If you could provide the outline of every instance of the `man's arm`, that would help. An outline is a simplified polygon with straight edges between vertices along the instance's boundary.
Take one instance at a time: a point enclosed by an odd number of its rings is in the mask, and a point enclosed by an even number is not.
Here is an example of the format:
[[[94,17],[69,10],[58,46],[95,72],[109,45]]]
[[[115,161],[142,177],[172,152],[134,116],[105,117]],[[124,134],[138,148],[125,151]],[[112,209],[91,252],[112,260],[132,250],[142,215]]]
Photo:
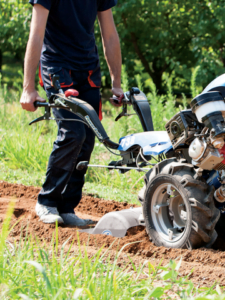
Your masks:
[[[20,101],[22,108],[28,111],[34,111],[36,110],[33,104],[36,100],[44,102],[46,99],[41,98],[35,89],[35,77],[36,71],[40,58],[43,41],[44,38],[46,25],[49,11],[45,8],[39,4],[35,4],[33,8],[32,18],[31,23],[30,33],[28,42],[25,56],[24,69],[24,75],[23,92]]]
[[[119,37],[115,26],[111,9],[106,10],[98,12],[98,16],[99,22],[102,38],[103,48],[105,56],[109,69],[111,77],[112,83],[112,90],[113,94],[120,97],[123,93],[121,86],[121,64],[122,64],[120,44]]]

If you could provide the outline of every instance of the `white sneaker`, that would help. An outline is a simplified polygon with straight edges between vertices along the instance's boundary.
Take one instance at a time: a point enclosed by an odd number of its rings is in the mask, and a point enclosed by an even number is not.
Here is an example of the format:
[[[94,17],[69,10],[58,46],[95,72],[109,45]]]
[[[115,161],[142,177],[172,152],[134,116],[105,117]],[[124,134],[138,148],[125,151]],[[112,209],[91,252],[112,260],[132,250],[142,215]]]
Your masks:
[[[62,218],[64,222],[64,224],[68,225],[79,226],[84,226],[89,225],[97,223],[96,222],[89,219],[83,219],[79,218],[76,214],[70,213],[63,213],[65,214],[60,214],[60,215]]]
[[[41,221],[45,223],[54,223],[58,222],[58,224],[60,223],[64,223],[62,218],[59,215],[59,213],[56,207],[51,207],[42,205],[37,202],[35,208],[36,214],[39,216]]]

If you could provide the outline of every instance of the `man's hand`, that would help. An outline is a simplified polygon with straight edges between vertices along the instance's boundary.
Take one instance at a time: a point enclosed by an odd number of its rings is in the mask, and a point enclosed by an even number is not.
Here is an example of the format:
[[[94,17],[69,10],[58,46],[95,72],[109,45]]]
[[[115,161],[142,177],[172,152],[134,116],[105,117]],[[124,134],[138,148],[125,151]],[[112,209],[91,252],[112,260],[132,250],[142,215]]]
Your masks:
[[[123,99],[120,97],[122,97],[124,93],[122,89],[122,88],[113,87],[112,90],[113,95],[114,95],[120,99],[118,100]],[[118,107],[122,106],[122,100],[121,103],[116,103],[114,98],[110,98],[110,101],[113,106]]]
[[[38,92],[36,90],[30,91],[28,91],[24,89],[21,97],[20,101],[22,108],[28,111],[34,112],[37,108],[34,107],[34,102],[36,101],[45,102],[46,100],[39,96]]]

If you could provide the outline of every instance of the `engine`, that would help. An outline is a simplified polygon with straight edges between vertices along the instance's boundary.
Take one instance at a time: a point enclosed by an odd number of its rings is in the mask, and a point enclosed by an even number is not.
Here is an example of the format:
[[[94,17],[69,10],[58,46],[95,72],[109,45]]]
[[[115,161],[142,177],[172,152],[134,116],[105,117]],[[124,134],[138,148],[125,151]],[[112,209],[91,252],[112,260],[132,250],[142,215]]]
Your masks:
[[[180,145],[186,143],[188,146],[193,139],[196,133],[200,133],[204,127],[204,125],[199,122],[198,121],[195,115],[190,108],[189,110],[185,110],[181,111],[174,116],[166,125],[166,129],[169,136],[174,149],[175,149]]]
[[[186,159],[194,165],[204,170],[225,170],[225,123],[224,119],[225,115],[225,104],[223,95],[218,91],[208,91],[208,92],[200,94],[191,101],[191,109],[189,110],[182,111],[175,115],[166,125],[166,129],[170,138],[174,150],[181,148],[182,145],[188,147],[188,159]]]
[[[192,142],[189,147],[189,155],[192,159],[192,163],[197,166],[204,170],[225,170],[224,150],[225,130],[225,124],[224,120],[225,110],[225,104],[224,99],[220,92],[216,91],[213,91],[201,94],[192,100],[191,105],[192,111],[196,116],[200,123],[205,124],[201,134],[195,134],[196,138]]]
[[[200,172],[207,172],[211,174],[207,180],[208,184],[213,184],[216,189],[214,196],[218,203],[225,203],[225,74],[223,74],[208,85],[203,92],[192,100],[190,105],[191,109],[179,112],[166,124],[166,129],[171,141],[173,148],[173,153],[169,155],[174,155],[178,158],[185,158],[190,163],[199,168]],[[220,185],[216,186],[213,182],[216,181]],[[216,179],[210,180],[215,175]]]

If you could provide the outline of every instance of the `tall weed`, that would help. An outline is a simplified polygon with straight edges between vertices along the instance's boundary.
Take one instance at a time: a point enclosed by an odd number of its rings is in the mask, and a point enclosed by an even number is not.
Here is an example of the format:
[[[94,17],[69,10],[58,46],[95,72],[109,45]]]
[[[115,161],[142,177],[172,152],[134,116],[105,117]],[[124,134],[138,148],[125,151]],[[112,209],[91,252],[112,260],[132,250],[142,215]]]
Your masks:
[[[165,125],[179,110],[186,109],[187,105],[187,100],[185,96],[186,95],[182,95],[182,105],[176,106],[176,97],[173,93],[172,87],[172,83],[173,77],[169,77],[165,74],[164,78],[167,89],[167,94],[165,95],[159,95],[157,92],[156,87],[152,80],[148,79],[145,83],[146,86],[150,89],[150,93],[148,93],[147,97],[150,103],[150,105],[152,116],[154,128],[155,131],[165,131]]]
[[[198,87],[197,87],[196,83],[196,79],[198,74],[199,69],[200,71],[200,66],[199,66],[195,67],[195,68],[192,73],[191,80],[191,87],[190,85],[191,90],[192,98],[196,97],[201,91],[202,90]]]

